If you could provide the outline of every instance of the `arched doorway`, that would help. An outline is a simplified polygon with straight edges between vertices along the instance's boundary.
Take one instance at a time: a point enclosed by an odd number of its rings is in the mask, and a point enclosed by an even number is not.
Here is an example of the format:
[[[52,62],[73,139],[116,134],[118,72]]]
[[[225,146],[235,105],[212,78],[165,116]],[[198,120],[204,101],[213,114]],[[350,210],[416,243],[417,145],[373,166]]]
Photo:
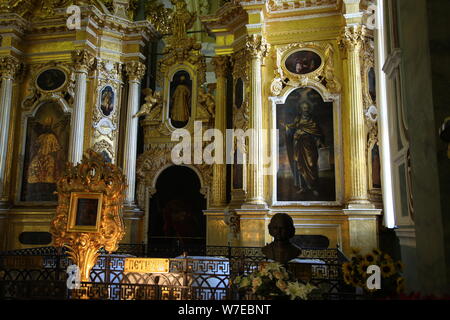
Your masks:
[[[156,184],[156,192],[150,200],[148,242],[148,247],[151,252],[158,252],[158,248],[170,250],[165,254],[169,254],[173,251],[174,254],[179,254],[184,250],[191,251],[196,247],[203,247],[206,243],[206,219],[202,211],[206,209],[206,199],[200,192],[201,184],[200,180],[196,173],[190,168],[183,166],[171,166],[163,171],[158,178]]]

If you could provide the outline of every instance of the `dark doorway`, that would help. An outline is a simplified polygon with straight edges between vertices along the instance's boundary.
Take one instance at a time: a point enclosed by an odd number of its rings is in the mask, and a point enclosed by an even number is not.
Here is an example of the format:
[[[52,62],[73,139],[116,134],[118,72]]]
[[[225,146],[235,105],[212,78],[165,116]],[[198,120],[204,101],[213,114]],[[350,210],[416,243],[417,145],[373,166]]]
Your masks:
[[[203,247],[206,243],[206,220],[203,212],[206,208],[206,199],[200,192],[201,184],[197,175],[192,169],[182,166],[171,166],[162,172],[159,177],[156,184],[156,193],[150,200],[149,235],[148,234],[149,243],[148,247],[150,252],[157,252],[158,248],[169,253],[179,254],[186,250],[187,252],[196,247]]]

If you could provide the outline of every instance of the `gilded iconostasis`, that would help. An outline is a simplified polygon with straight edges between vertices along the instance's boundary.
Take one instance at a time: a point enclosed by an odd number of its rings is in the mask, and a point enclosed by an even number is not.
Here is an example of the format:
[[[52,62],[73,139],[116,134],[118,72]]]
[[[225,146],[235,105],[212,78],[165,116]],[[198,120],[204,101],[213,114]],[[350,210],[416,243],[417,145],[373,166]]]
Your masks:
[[[94,6],[81,6],[81,13],[93,18],[81,21],[81,28],[68,29],[64,9],[50,13],[41,8],[11,7],[1,9],[13,21],[3,35],[3,47],[8,44],[17,49],[2,52],[2,81],[11,88],[3,92],[11,105],[3,116],[12,120],[5,139],[9,148],[2,159],[2,200],[11,213],[9,222],[2,225],[7,238],[5,249],[26,247],[18,239],[23,232],[47,232],[57,201],[56,184],[67,162],[79,163],[89,147],[123,170],[128,186],[124,201],[125,243],[197,242],[212,245],[262,246],[271,240],[265,228],[272,215],[286,211],[293,217],[297,235],[310,235],[328,238],[331,247],[339,247],[346,251],[355,243],[367,247],[376,246],[378,224],[382,206],[376,82],[372,31],[346,19],[355,8],[346,6],[339,0],[308,1],[299,6],[292,1],[256,1],[152,0],[148,1],[87,1]],[[181,153],[182,162],[174,160],[173,154],[180,146],[180,129],[193,140]],[[35,26],[23,33],[20,20],[9,16],[15,12]],[[205,162],[207,151],[223,161]],[[227,142],[229,131],[233,142],[230,148]],[[222,136],[216,136],[211,129],[218,129]],[[65,0],[54,5],[64,8]]]

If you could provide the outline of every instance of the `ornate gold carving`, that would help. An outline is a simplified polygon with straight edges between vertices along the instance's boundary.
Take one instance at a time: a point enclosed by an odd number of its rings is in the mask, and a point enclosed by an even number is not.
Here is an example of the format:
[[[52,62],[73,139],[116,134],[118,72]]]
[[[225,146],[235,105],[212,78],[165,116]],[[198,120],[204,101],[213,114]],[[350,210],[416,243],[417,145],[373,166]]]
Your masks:
[[[212,119],[215,117],[215,100],[213,96],[209,93],[208,94],[202,86],[199,90],[198,95],[198,105],[201,115],[197,114],[197,119],[203,120],[207,120]]]
[[[231,241],[239,238],[240,230],[240,216],[233,210],[226,212],[224,219],[225,224],[229,226],[229,239],[227,240]]]
[[[229,57],[227,56],[217,56],[213,58],[211,62],[215,69],[215,71],[216,77],[221,78],[223,78],[227,76],[229,65]]]
[[[5,56],[0,58],[0,73],[2,78],[8,78],[13,79],[16,74],[19,69],[20,69],[21,65],[17,59],[11,56]]]
[[[72,57],[74,65],[75,70],[79,71],[80,72],[88,72],[94,65],[96,61],[95,56],[86,50],[74,50],[76,51],[72,52]]]
[[[154,184],[153,184],[158,172],[164,168],[172,164],[171,155],[172,150],[175,144],[171,143],[162,143],[160,144],[150,144],[147,149],[137,160],[137,168],[136,172],[137,182],[137,201],[139,207],[144,208],[145,204],[145,193],[147,188],[152,188]],[[199,165],[191,165],[201,174],[202,188],[201,193],[206,195],[207,191],[210,189],[212,181],[212,166],[207,164],[201,164]]]
[[[326,84],[326,86],[330,92],[336,93],[341,91],[341,86],[337,79],[335,75],[334,60],[334,50],[332,46],[329,43],[325,50],[325,64],[323,72],[323,76],[325,80]]]
[[[350,26],[346,26],[342,35],[341,36],[340,40],[340,44],[342,48],[346,48],[349,50],[359,50],[363,44],[364,41],[366,36],[366,27],[363,25],[352,25]]]
[[[298,10],[311,9],[316,9],[317,7],[324,6],[338,5],[338,0],[325,0],[315,1],[293,0],[269,0],[265,3],[269,12],[277,12],[289,10],[293,10],[298,9]]]
[[[337,93],[341,91],[341,85],[336,76],[336,73],[334,65],[334,49],[331,43],[323,42],[306,42],[304,43],[295,43],[277,47],[276,50],[276,63],[277,67],[271,86],[271,91],[272,95],[277,96],[281,94],[286,86],[293,87],[306,86],[312,84],[321,89],[322,91],[330,93]],[[298,51],[302,51],[304,50],[311,51],[319,55],[322,62],[320,66],[312,72],[305,74],[294,74],[287,69],[285,63],[287,58],[292,54]]]
[[[193,25],[196,19],[196,15],[191,13],[187,10],[187,3],[183,0],[171,0],[172,5],[174,5],[175,10],[173,11],[171,25],[171,30],[172,36],[170,42],[173,44],[178,41],[183,40],[187,38],[187,32]]]
[[[93,149],[96,152],[100,154],[104,151],[105,151],[109,154],[111,158],[114,158],[115,154],[115,153],[111,144],[105,140],[104,139],[99,141],[98,141],[94,144]]]
[[[32,65],[28,68],[31,76],[30,79],[30,84],[28,88],[29,93],[22,102],[22,107],[26,110],[30,110],[37,105],[39,101],[50,100],[65,100],[70,105],[72,105],[74,99],[75,77],[71,63],[65,63],[52,61],[47,63]],[[67,78],[66,83],[56,91],[43,91],[36,86],[37,77],[46,70],[54,68],[59,69],[63,71]]]
[[[51,16],[55,13],[54,9],[57,8],[66,7],[72,0],[43,0],[39,1],[31,0],[3,0],[0,4],[0,13],[15,13],[22,17],[26,18],[30,18],[31,16],[39,18],[43,18]]]
[[[121,63],[97,58],[95,66],[96,67],[97,89],[93,98],[92,121],[94,125],[94,137],[92,143],[96,144],[106,138],[113,145],[115,145],[118,132],[117,128],[119,124],[120,111],[119,102],[122,83],[122,76],[123,64]],[[102,90],[109,85],[113,89],[114,95],[114,106],[112,112],[107,116],[105,116],[101,109]],[[105,118],[107,118],[111,125],[111,130],[107,131],[103,131],[101,128],[100,121]],[[115,159],[116,154],[112,151],[110,155],[112,159]]]
[[[76,265],[80,268],[82,281],[89,281],[90,270],[95,265],[99,249],[103,247],[109,252],[118,250],[118,244],[125,234],[121,213],[123,206],[123,200],[125,196],[126,184],[125,177],[118,167],[105,162],[103,156],[89,149],[84,156],[82,162],[75,167],[69,164],[63,177],[57,182],[58,204],[55,217],[51,224],[51,232],[53,236],[55,246],[66,246],[69,250],[68,254]],[[100,232],[68,232],[68,218],[70,206],[71,192],[80,192],[99,193],[103,194],[103,203],[101,213]]]
[[[153,92],[153,89],[147,88],[142,91],[145,96],[146,103],[142,105],[141,110],[132,117],[139,117],[146,116],[146,119],[151,120],[160,121],[162,120],[161,116],[162,108],[162,101],[161,92]]]
[[[249,109],[250,91],[251,89],[249,85],[250,63],[250,57],[247,50],[241,50],[232,55],[233,71],[233,87],[236,87],[236,83],[238,79],[242,80],[244,84],[244,92],[242,105],[239,109],[233,102],[233,123],[234,129],[243,129],[245,132],[248,128],[249,118]]]
[[[208,30],[210,30],[215,27],[220,26],[228,25],[231,21],[244,20],[247,18],[247,13],[239,3],[239,1],[229,1],[224,4],[217,10],[215,14],[210,15],[201,17],[202,22],[203,22]]]
[[[245,43],[246,49],[251,58],[255,58],[260,59],[264,58],[268,53],[270,49],[270,44],[268,44],[263,36],[255,34],[251,35],[248,35]]]
[[[146,19],[151,22],[151,24],[155,27],[157,31],[163,34],[168,34],[170,31],[170,27],[171,17],[173,10],[169,8],[165,8],[164,4],[161,3],[157,0],[148,0],[146,6]]]
[[[141,81],[145,74],[146,68],[146,66],[142,63],[138,61],[131,61],[133,62],[128,62],[126,65],[126,71],[130,80]]]
[[[119,17],[124,18],[128,18],[129,20],[133,20],[134,18],[135,11],[137,8],[138,0],[101,0],[109,11],[113,14]]]

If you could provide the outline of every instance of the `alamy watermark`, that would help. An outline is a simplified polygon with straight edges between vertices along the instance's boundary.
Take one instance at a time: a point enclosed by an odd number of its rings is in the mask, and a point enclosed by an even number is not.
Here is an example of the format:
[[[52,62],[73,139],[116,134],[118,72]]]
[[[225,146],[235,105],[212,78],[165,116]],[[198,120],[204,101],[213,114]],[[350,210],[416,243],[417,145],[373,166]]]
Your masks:
[[[274,129],[270,130],[262,129],[258,130],[254,129],[249,129],[245,131],[241,129],[227,129],[225,135],[221,130],[213,129],[203,130],[201,121],[194,121],[193,137],[189,130],[185,129],[176,129],[172,134],[171,141],[180,142],[174,146],[171,152],[171,160],[175,165],[206,164],[248,164],[252,165],[261,164],[263,170],[259,174],[268,175],[273,175],[276,162],[275,155],[265,148],[263,153],[257,144],[261,137],[266,137],[270,136],[275,137],[275,141],[279,141],[279,129]]]
[[[80,30],[81,28],[81,8],[76,5],[72,5],[67,8],[66,12],[69,16],[67,20],[67,28],[70,30]]]

